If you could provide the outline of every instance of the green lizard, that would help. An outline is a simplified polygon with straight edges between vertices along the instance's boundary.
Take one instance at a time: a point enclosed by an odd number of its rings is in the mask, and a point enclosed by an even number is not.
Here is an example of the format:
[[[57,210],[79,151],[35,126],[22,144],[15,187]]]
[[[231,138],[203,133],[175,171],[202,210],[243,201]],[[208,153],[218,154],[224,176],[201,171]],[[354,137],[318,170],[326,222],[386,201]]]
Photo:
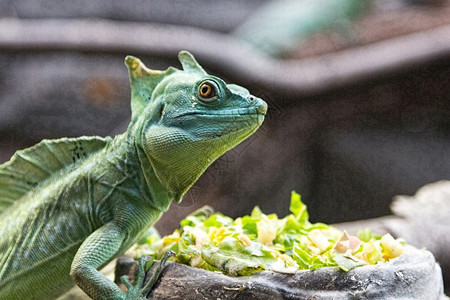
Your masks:
[[[143,299],[145,295],[140,286],[130,286],[127,293],[122,292],[114,283],[96,271],[128,249],[168,208],[173,200],[180,202],[183,196],[212,162],[250,135],[262,124],[268,105],[238,85],[227,84],[222,80],[205,72],[190,53],[183,51],[178,54],[183,70],[170,67],[163,72],[146,68],[139,59],[129,56],[125,59],[130,74],[132,119],[126,132],[113,138],[87,137],[45,140],[30,148],[16,152],[10,161],[0,166],[0,299],[52,299],[62,294],[76,284],[93,299]]]

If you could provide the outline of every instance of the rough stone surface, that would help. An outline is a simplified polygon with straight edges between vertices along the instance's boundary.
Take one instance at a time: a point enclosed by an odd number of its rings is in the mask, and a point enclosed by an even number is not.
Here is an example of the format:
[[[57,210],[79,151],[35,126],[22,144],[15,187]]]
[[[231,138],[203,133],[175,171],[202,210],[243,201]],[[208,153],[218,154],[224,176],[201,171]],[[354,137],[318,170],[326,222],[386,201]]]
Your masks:
[[[444,275],[444,284],[448,295],[450,288],[450,253],[449,249],[450,241],[450,237],[448,233],[450,232],[450,181],[446,180],[426,185],[417,191],[414,196],[396,196],[391,206],[394,214],[400,218],[387,220],[385,224],[389,231],[395,236],[404,238],[408,243],[417,247],[423,247],[432,252],[438,262],[442,267]]]
[[[292,275],[265,271],[251,276],[235,277],[226,276],[220,273],[198,269],[172,262],[168,263],[160,278],[149,295],[147,299],[428,299],[444,299],[441,269],[436,263],[432,254],[428,251],[412,249],[409,253],[387,263],[374,266],[367,266],[356,268],[346,273],[337,268],[323,268],[312,271],[298,271]],[[135,266],[127,262],[129,267]],[[147,276],[151,276],[152,268]],[[122,275],[116,273],[116,277]]]

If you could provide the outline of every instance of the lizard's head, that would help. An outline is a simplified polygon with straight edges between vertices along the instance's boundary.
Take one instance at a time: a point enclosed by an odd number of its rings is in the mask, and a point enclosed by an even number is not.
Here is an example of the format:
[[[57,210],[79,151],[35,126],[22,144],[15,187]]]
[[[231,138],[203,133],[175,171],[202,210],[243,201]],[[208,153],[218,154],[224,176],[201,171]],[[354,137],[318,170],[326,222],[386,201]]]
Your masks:
[[[182,172],[190,171],[195,178],[192,182],[179,184],[182,186],[186,184],[191,185],[212,162],[225,152],[235,146],[253,133],[262,124],[268,105],[262,100],[252,95],[245,88],[232,84],[227,84],[221,79],[212,75],[208,75],[189,52],[183,51],[178,55],[184,70],[179,70],[171,67],[164,71],[156,71],[146,68],[139,59],[129,56],[125,59],[129,69],[132,94],[132,126],[139,128],[141,145],[151,161],[153,166],[162,170],[170,169],[174,167]],[[182,175],[177,176],[176,181],[185,181]]]

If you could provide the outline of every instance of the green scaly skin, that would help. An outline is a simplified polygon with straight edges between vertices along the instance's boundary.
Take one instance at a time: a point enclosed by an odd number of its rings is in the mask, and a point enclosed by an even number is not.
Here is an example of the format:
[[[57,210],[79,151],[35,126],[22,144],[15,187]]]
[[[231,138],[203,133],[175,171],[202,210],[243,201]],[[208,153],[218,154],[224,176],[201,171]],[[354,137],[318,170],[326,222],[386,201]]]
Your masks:
[[[184,70],[172,68],[162,71],[149,70],[136,58],[129,56],[125,60],[130,72],[132,120],[126,132],[113,138],[83,137],[76,139],[45,140],[34,147],[17,152],[10,161],[0,166],[0,299],[53,299],[70,289],[75,283],[93,299],[144,299],[147,289],[143,291],[140,286],[131,287],[127,293],[122,292],[115,284],[97,271],[129,248],[169,207],[173,200],[180,202],[182,197],[211,163],[253,133],[262,124],[267,108],[266,103],[239,86],[225,83],[221,79],[207,74],[187,51],[178,54]],[[73,162],[65,163],[58,152],[71,153]],[[40,181],[32,182],[32,173],[43,174]],[[208,86],[212,92],[208,94]]]

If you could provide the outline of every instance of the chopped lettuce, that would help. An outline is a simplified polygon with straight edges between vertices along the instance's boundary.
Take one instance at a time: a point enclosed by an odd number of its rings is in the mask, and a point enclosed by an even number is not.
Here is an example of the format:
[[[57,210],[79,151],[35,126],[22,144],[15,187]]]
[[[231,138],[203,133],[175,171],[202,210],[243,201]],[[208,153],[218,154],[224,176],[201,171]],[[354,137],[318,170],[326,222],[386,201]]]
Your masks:
[[[347,272],[353,268],[365,265],[382,263],[403,254],[405,250],[405,243],[399,239],[395,239],[389,234],[382,236],[373,235],[368,228],[359,232],[357,237],[322,223],[310,223],[306,205],[301,200],[300,195],[293,191],[291,195],[290,209],[291,213],[280,220],[276,214],[265,215],[257,205],[249,215],[233,219],[220,213],[213,213],[211,208],[206,206],[193,213],[180,222],[181,228],[176,230],[172,234],[159,239],[152,235],[147,238],[143,239],[146,243],[134,246],[131,251],[136,257],[144,254],[152,256],[159,260],[166,251],[171,250],[177,254],[175,260],[181,263],[196,267],[214,271],[219,271],[232,276],[249,275],[262,270],[270,270],[283,273],[294,273],[298,270],[303,269],[311,270],[323,267],[338,267]]]

